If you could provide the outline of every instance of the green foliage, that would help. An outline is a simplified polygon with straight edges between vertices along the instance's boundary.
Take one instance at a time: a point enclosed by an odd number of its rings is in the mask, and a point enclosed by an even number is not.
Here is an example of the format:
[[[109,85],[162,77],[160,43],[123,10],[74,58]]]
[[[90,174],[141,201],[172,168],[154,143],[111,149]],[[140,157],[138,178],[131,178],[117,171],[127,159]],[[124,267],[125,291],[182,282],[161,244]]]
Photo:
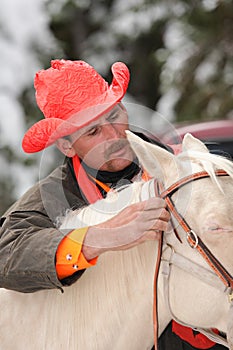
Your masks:
[[[180,19],[183,23],[185,27],[189,28],[188,33],[188,40],[193,44],[193,50],[185,62],[181,69],[177,70],[174,75],[173,85],[179,90],[180,96],[175,106],[175,110],[178,121],[189,120],[206,120],[223,119],[228,117],[232,117],[233,105],[232,93],[233,81],[233,52],[232,48],[233,36],[233,3],[230,1],[216,1],[216,7],[210,10],[204,8],[203,4],[208,2],[202,1],[197,2],[192,2],[192,4]]]
[[[232,79],[233,5],[232,1],[207,1],[154,1],[146,0],[126,2],[119,0],[105,1],[93,0],[87,2],[86,7],[78,1],[66,1],[59,14],[53,17],[51,21],[51,28],[54,34],[60,41],[67,58],[76,59],[86,59],[93,64],[102,61],[100,65],[106,78],[110,80],[110,74],[106,69],[116,60],[121,60],[127,63],[130,68],[132,77],[128,92],[135,97],[138,102],[154,109],[162,95],[174,88],[177,92],[178,98],[174,106],[174,113],[177,121],[190,120],[218,119],[229,117],[232,112]],[[174,48],[166,47],[166,32],[168,27],[172,28],[178,23],[185,40],[180,46]],[[175,65],[169,66],[169,59],[183,52],[187,56],[180,67]],[[107,68],[102,68],[104,63]]]

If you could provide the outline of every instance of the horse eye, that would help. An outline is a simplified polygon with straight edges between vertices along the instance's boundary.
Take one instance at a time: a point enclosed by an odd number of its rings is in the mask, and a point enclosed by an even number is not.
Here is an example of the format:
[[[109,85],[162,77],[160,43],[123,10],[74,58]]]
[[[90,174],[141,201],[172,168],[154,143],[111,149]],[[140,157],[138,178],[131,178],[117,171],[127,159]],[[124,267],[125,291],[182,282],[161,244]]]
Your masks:
[[[209,231],[218,232],[224,231],[224,228],[216,224],[211,226],[208,228]]]

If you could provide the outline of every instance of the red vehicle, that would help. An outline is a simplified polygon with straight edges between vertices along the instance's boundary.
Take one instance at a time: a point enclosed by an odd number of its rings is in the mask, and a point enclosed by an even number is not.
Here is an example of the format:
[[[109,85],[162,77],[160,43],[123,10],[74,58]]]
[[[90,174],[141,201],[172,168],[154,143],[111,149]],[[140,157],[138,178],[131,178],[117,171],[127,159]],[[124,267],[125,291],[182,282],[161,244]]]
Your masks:
[[[170,144],[174,144],[180,143],[182,139],[186,133],[191,133],[195,137],[203,141],[210,150],[231,155],[233,159],[233,120],[219,120],[217,121],[204,122],[174,127],[174,131],[165,133],[160,137],[161,141]]]

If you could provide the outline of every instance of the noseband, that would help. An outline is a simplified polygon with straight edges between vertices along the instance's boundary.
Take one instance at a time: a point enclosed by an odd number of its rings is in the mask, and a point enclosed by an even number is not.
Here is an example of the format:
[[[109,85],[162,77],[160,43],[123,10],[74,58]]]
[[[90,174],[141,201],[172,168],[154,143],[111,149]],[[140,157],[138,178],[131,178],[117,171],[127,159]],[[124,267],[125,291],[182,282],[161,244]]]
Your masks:
[[[203,172],[198,172],[185,177],[179,180],[166,189],[162,191],[159,189],[159,193],[160,197],[166,201],[168,208],[170,212],[176,219],[185,232],[187,241],[191,248],[199,250],[198,251],[221,280],[226,287],[233,289],[233,278],[230,273],[226,270],[218,260],[211,252],[197,234],[189,225],[184,218],[176,209],[174,204],[171,198],[174,193],[183,186],[191,182],[204,178],[207,178],[211,176],[205,171],[201,171]],[[223,170],[218,170],[214,173],[218,176],[230,176]],[[232,292],[229,296],[231,302],[233,299],[233,293]],[[179,241],[181,239],[178,237]]]

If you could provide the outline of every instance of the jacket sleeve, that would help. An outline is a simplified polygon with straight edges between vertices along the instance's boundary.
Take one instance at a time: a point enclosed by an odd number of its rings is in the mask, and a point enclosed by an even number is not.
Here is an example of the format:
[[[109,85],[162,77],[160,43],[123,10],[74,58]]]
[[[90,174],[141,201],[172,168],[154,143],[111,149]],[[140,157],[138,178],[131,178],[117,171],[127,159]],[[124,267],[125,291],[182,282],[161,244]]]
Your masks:
[[[76,271],[74,274],[63,279],[58,279],[56,268],[56,254],[59,244],[68,232],[64,233],[56,228],[56,219],[74,206],[84,206],[85,204],[78,196],[78,192],[71,192],[75,185],[72,181],[72,179],[58,169],[47,178],[34,186],[30,189],[5,213],[1,219],[0,232],[0,288],[4,288],[22,292],[33,292],[44,289],[52,289],[57,288],[61,290],[63,286],[68,286],[75,282],[82,274],[85,270]],[[70,188],[64,187],[62,181],[65,177],[65,186],[70,186]]]
[[[1,228],[0,241],[0,287],[15,290],[22,292],[33,292],[41,289],[62,288],[61,282],[57,279],[54,259],[56,252],[57,246],[62,237],[61,233],[53,227],[46,216],[39,212],[33,211],[13,211],[3,219],[3,224]]]
[[[63,233],[56,229],[48,217],[43,213],[35,211],[13,211],[1,221],[4,221],[0,231],[0,287],[21,292],[34,292],[43,289],[48,289],[57,288],[62,290],[62,285],[69,285],[76,281],[78,277],[82,274],[82,270],[74,276],[70,276],[69,280],[60,281],[57,276],[55,265],[55,259],[57,248],[60,242],[65,237]]]

